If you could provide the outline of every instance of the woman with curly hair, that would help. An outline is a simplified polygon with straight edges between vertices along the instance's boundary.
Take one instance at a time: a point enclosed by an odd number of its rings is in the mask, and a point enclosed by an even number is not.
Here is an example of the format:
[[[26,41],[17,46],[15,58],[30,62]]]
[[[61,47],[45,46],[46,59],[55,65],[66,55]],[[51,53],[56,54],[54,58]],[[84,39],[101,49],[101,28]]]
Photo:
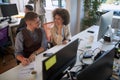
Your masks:
[[[64,44],[65,44],[70,40],[71,36],[70,27],[68,27],[68,25],[70,21],[70,17],[69,12],[65,9],[60,8],[56,8],[53,12],[54,25],[52,29],[51,30],[51,42],[53,45]]]

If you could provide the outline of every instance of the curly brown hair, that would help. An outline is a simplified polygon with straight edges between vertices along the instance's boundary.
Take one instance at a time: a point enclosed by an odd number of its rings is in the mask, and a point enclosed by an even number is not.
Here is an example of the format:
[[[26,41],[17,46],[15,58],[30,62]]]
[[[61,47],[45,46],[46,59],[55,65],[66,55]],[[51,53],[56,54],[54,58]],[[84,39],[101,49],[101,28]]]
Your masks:
[[[64,25],[68,25],[70,21],[70,17],[69,13],[66,9],[60,8],[57,8],[52,12],[53,16],[54,19],[56,15],[58,15],[62,18],[64,22],[63,23]]]

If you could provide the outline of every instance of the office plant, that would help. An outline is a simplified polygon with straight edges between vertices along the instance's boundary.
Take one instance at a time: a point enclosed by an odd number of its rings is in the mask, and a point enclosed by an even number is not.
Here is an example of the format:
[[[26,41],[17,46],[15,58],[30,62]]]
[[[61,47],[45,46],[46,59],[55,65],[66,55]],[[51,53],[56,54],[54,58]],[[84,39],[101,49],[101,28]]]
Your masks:
[[[99,18],[98,14],[97,13],[99,7],[101,3],[101,1],[99,0],[84,0],[84,18],[82,20],[82,29],[80,30],[83,30],[91,26],[96,24]]]

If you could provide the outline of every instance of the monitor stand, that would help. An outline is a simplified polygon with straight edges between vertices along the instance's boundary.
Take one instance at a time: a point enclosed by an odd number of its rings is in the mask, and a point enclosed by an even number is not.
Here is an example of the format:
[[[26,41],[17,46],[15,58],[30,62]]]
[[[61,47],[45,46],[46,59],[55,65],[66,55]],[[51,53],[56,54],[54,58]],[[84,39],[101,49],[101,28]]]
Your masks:
[[[120,41],[120,34],[119,37],[116,31],[114,31],[111,36],[108,37],[106,34],[102,39],[99,40],[102,44],[113,45]],[[120,32],[119,31],[119,33],[120,33]]]
[[[8,23],[11,24],[12,23],[16,23],[17,21],[17,20],[11,17],[8,18]]]
[[[120,37],[118,37],[114,36],[110,41],[107,41],[104,39],[103,38],[98,41],[101,43],[107,45],[115,45],[118,41],[119,43]]]

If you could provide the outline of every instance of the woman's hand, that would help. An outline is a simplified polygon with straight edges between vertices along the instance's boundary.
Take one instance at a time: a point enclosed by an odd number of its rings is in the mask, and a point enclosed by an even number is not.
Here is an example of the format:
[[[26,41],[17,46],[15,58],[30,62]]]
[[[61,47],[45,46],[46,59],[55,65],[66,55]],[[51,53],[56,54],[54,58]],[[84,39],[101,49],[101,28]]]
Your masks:
[[[68,43],[68,40],[65,40],[61,43],[66,44]]]

